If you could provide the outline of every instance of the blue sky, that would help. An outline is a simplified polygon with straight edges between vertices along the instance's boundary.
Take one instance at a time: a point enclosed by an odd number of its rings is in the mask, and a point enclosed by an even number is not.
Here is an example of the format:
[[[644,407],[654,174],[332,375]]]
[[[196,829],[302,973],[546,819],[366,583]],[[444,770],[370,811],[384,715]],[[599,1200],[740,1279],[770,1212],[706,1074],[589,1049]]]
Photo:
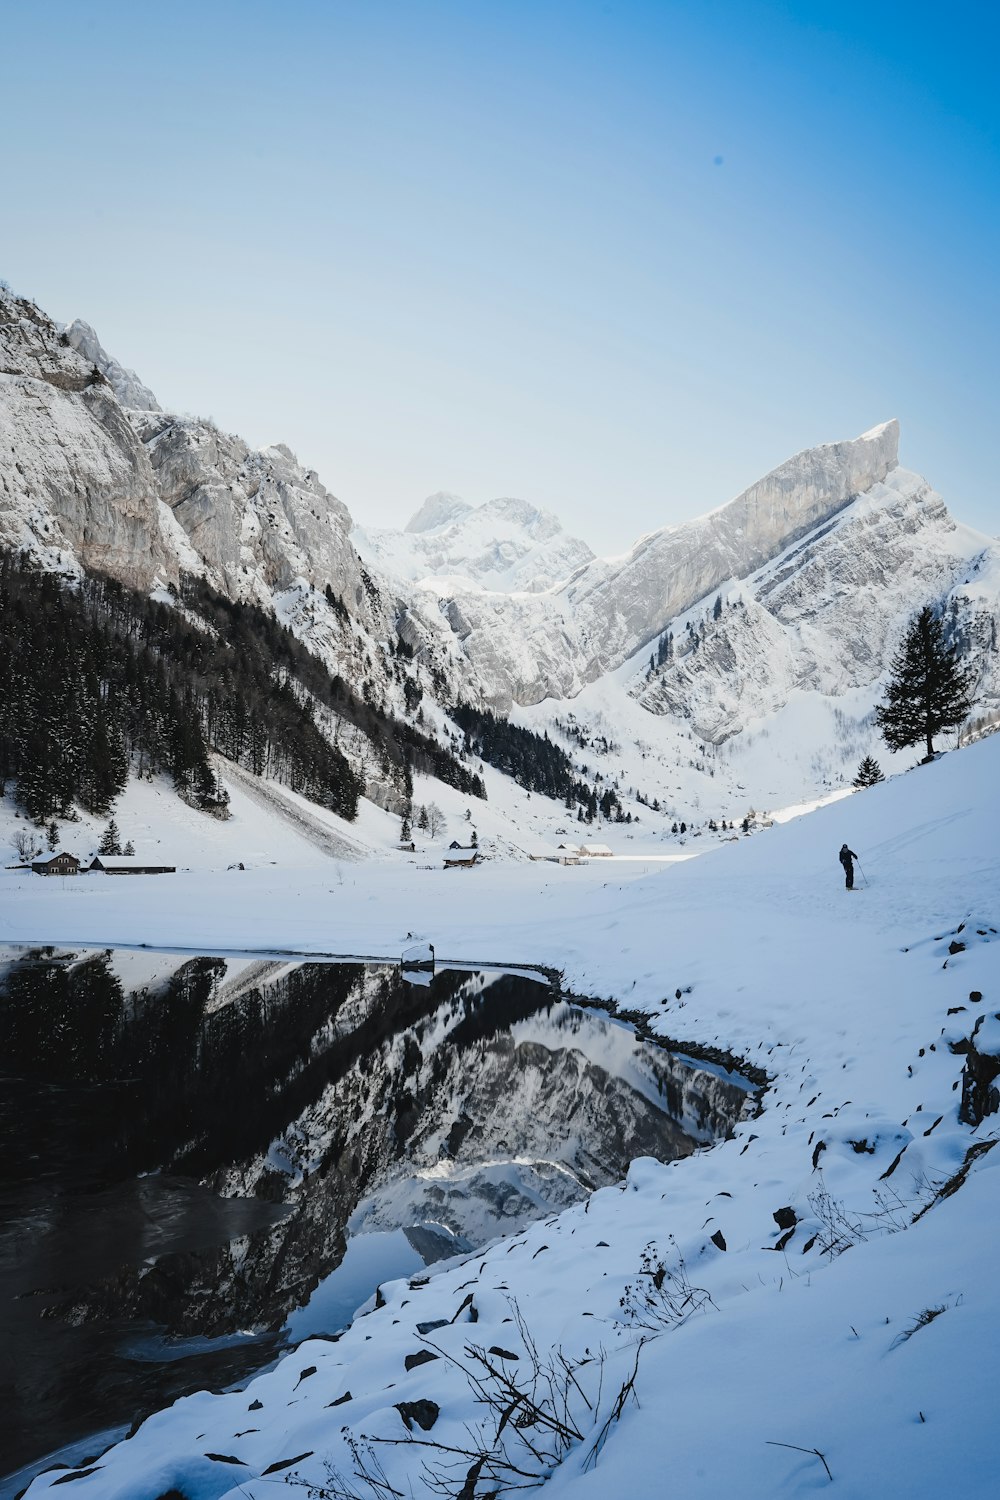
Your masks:
[[[367,524],[401,524],[431,490],[449,488],[475,502],[510,493],[550,507],[600,551],[622,550],[641,532],[717,506],[794,451],[900,417],[903,462],[925,473],[963,520],[1000,531],[997,477],[1000,193],[996,64],[1000,26],[993,7],[977,4],[619,3],[578,0],[346,0],[139,5],[36,0],[2,12],[0,274],[59,318],[85,317],[171,408],[207,414],[255,443],[286,441]]]

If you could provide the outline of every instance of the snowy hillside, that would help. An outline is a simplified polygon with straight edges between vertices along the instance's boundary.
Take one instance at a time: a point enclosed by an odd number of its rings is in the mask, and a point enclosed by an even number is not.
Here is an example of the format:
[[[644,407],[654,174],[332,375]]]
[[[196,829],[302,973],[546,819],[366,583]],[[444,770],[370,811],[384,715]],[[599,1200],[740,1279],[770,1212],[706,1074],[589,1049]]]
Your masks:
[[[996,1280],[999,1018],[1000,738],[995,737],[830,807],[655,875],[498,863],[458,877],[359,865],[332,904],[325,878],[301,877],[291,903],[285,878],[261,869],[242,877],[238,901],[223,896],[217,875],[180,877],[169,911],[136,884],[87,892],[90,941],[163,941],[183,930],[189,943],[396,952],[407,928],[431,937],[440,953],[474,962],[491,955],[563,968],[568,988],[645,1012],[655,1032],[688,1048],[715,1044],[767,1073],[760,1114],[737,1125],[732,1139],[665,1167],[640,1158],[622,1183],[434,1274],[383,1285],[381,1298],[336,1342],[312,1339],[244,1390],[187,1397],[78,1469],[52,1471],[33,1482],[33,1498],[69,1481],[82,1500],[151,1500],[174,1489],[194,1500],[269,1494],[275,1477],[332,1487],[338,1470],[349,1493],[370,1497],[376,1461],[397,1493],[427,1495],[443,1465],[458,1486],[484,1452],[476,1495],[505,1455],[559,1496],[659,1494],[666,1466],[678,1493],[803,1496],[827,1489],[860,1500],[883,1494],[935,1500],[955,1487],[972,1500],[995,1495]],[[54,930],[56,883],[3,874],[0,936],[11,940]],[[529,1398],[536,1362],[564,1373],[555,1391],[563,1432],[535,1423],[496,1432],[505,1400]],[[844,839],[861,855],[862,889],[847,895],[835,854]]]

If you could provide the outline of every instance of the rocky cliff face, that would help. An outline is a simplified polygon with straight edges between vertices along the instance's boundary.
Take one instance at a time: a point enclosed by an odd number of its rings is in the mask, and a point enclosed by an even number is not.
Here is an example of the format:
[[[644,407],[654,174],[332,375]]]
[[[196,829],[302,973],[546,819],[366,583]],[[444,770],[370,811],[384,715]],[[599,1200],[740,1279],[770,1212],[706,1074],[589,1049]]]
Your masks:
[[[252,599],[270,608],[276,596],[297,584],[323,591],[328,584],[358,625],[376,634],[385,632],[387,613],[349,540],[351,520],[346,508],[282,444],[259,453],[207,421],[163,413],[149,388],[105,352],[91,327],[78,320],[63,331],[32,304],[4,293],[0,298],[0,415],[4,437],[0,447],[0,538],[7,546],[25,546],[51,560],[100,569],[140,588],[176,581],[180,571],[203,573],[228,597]]]
[[[122,407],[136,410],[157,411],[161,409],[153,393],[140,379],[134,370],[124,367],[104,350],[94,329],[81,319],[77,319],[65,329],[65,336],[70,346],[79,352],[84,359],[98,368],[111,386]]]
[[[538,601],[521,601],[504,610],[502,623],[492,601],[461,595],[448,600],[449,618],[466,654],[501,705],[506,697],[525,703],[569,695],[619,665],[660,633],[671,620],[728,580],[745,577],[879,483],[897,464],[898,424],[891,421],[853,441],[824,446],[795,456],[721,509],[682,526],[663,529],[641,539],[625,557],[611,562],[595,559],[560,589]],[[504,673],[505,660],[514,664]]]
[[[0,547],[31,552],[45,565],[70,573],[80,566],[107,573],[142,591],[177,583],[182,573],[200,574],[229,598],[251,600],[282,615],[336,671],[380,697],[387,683],[378,643],[393,633],[398,606],[392,592],[370,577],[350,542],[351,519],[345,507],[282,445],[260,452],[207,421],[162,413],[151,391],[104,350],[92,328],[78,320],[63,330],[30,302],[0,292]]]
[[[650,712],[686,718],[702,739],[717,744],[784,706],[794,691],[814,692],[836,697],[878,681],[912,612],[926,601],[946,599],[954,588],[962,589],[993,550],[988,539],[954,523],[940,498],[918,475],[896,468],[828,524],[821,525],[772,562],[724,591],[718,620],[710,597],[674,628],[674,652],[654,673],[637,676],[630,690]],[[996,666],[983,652],[984,692],[994,693]]]
[[[879,679],[912,611],[931,600],[947,608],[950,632],[980,673],[979,716],[989,722],[1000,710],[1000,558],[990,540],[955,524],[938,495],[897,463],[898,425],[890,421],[854,439],[801,452],[710,515],[644,536],[620,559],[597,559],[552,516],[520,500],[500,499],[476,508],[446,491],[428,498],[403,532],[362,531],[336,497],[282,444],[259,452],[205,420],[164,413],[141,380],[106,353],[90,326],[78,321],[63,331],[33,305],[6,293],[0,295],[0,546],[28,549],[53,568],[98,568],[144,590],[175,583],[183,572],[204,574],[216,590],[272,609],[335,671],[373,702],[404,713],[402,669],[390,648],[398,637],[413,654],[404,664],[428,698],[447,706],[462,697],[500,710],[575,697],[617,670],[640,707],[716,745],[784,707],[796,693],[879,695]],[[648,672],[648,653],[668,630],[676,638],[673,657]],[[726,604],[719,620],[712,618],[716,596]]]
[[[234,435],[223,433],[210,422],[156,412],[133,417],[135,428],[151,463],[157,491],[213,584],[229,596],[270,604],[274,593],[288,589],[299,579],[322,590],[329,583],[349,610],[371,622],[358,560],[349,540],[350,520],[346,507],[323,487],[314,471],[305,469],[283,444],[258,452]]]
[[[0,546],[37,552],[52,565],[72,569],[77,563],[111,574],[140,589],[176,578],[176,563],[161,534],[156,489],[148,456],[129,424],[114,393],[99,369],[79,352],[53,322],[27,301],[0,293]]]

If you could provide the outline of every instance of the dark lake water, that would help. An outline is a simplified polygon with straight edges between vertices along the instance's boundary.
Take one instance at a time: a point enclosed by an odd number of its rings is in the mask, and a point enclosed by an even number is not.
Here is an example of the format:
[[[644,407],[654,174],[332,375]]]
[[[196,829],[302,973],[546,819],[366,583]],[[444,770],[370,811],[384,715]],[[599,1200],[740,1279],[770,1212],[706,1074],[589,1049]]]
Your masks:
[[[383,1281],[477,1246],[618,1180],[638,1155],[674,1159],[727,1132],[747,1101],[741,1080],[672,1056],[599,1011],[578,1007],[524,974],[451,970],[413,984],[392,966],[124,951],[0,948],[0,1468],[6,1475],[81,1438],[128,1424],[191,1390],[237,1383],[308,1334],[337,1332]]]

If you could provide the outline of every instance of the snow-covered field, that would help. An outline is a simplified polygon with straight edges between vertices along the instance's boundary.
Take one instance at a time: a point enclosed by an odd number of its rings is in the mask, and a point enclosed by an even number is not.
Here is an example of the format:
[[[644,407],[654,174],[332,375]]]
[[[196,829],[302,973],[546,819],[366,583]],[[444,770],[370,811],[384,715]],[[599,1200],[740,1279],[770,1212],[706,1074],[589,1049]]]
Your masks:
[[[397,955],[410,934],[434,941],[439,958],[549,965],[564,971],[567,989],[646,1012],[663,1037],[726,1048],[770,1075],[762,1110],[727,1142],[668,1167],[639,1160],[625,1183],[429,1278],[383,1286],[385,1306],[358,1318],[339,1342],[309,1341],[243,1392],[191,1396],[156,1416],[73,1480],[72,1495],[105,1500],[262,1496],[287,1477],[328,1485],[332,1463],[361,1496],[374,1493],[356,1474],[358,1460],[382,1465],[397,1494],[432,1494],[421,1466],[451,1470],[456,1496],[472,1463],[473,1432],[491,1421],[464,1374],[479,1347],[493,1366],[525,1384],[533,1344],[543,1362],[561,1352],[576,1370],[563,1416],[571,1434],[557,1467],[507,1433],[524,1470],[549,1470],[552,1495],[794,1497],[828,1489],[838,1496],[993,1497],[1000,1487],[993,1429],[1000,1376],[996,1259],[1000,1115],[973,1126],[958,1121],[963,1058],[950,1049],[980,1024],[979,1051],[1000,1052],[1000,736],[882,785],[675,866],[593,863],[575,869],[511,858],[444,873],[435,857],[388,857],[395,822],[370,809],[352,835],[382,857],[339,862],[283,825],[240,873],[223,868],[233,844],[172,877],[43,881],[22,872],[0,873],[0,940],[174,945],[208,953],[240,949]],[[868,885],[848,896],[835,855],[843,840],[859,853]],[[639,1358],[633,1394],[599,1440],[613,1402]],[[421,1420],[409,1434],[397,1404],[422,1401]],[[653,1290],[654,1309],[639,1320],[632,1285]],[[32,1497],[69,1478],[65,1471],[35,1480]],[[263,839],[262,811],[233,807]],[[647,1245],[662,1284],[640,1274]],[[425,1349],[439,1357],[408,1369],[406,1357]]]

